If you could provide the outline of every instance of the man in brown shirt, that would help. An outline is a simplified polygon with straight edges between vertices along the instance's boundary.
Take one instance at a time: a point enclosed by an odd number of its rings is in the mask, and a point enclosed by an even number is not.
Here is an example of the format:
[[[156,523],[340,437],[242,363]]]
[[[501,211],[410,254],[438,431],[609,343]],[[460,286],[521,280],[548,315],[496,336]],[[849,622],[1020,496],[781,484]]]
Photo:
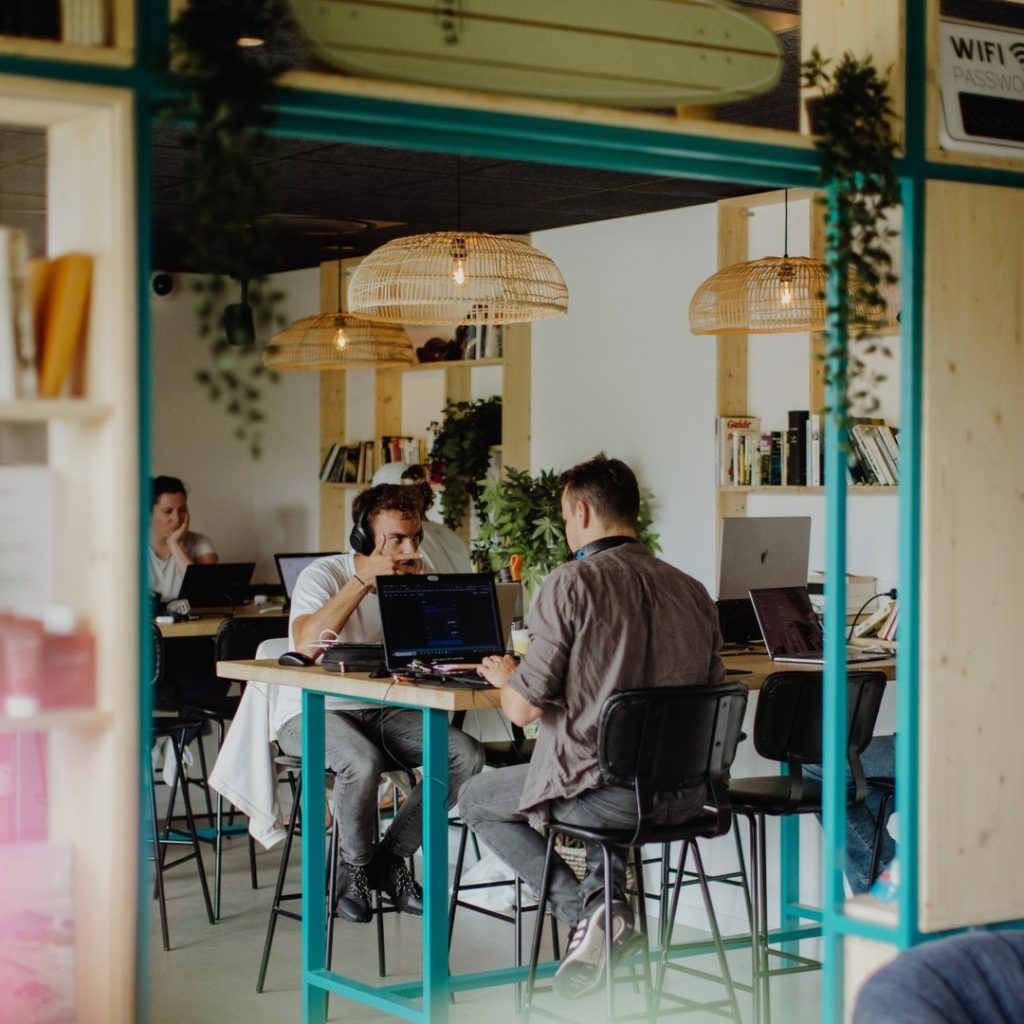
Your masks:
[[[502,710],[517,726],[541,721],[531,764],[485,773],[469,780],[459,796],[460,813],[478,835],[532,887],[540,890],[546,839],[532,826],[554,818],[578,824],[633,828],[637,818],[633,791],[604,786],[597,760],[597,727],[601,707],[612,693],[636,687],[717,683],[724,679],[716,607],[701,583],[654,556],[637,538],[639,490],[631,468],[602,454],[563,473],[562,515],[573,560],[554,571],[539,591],[530,615],[531,645],[520,663],[507,656],[485,658],[480,673],[501,692]],[[550,900],[554,914],[575,928],[555,981],[556,992],[569,997],[587,994],[602,983],[605,950],[602,857],[599,847],[587,847],[587,874],[580,883],[563,859],[555,857]],[[613,856],[613,944],[620,954],[632,946],[634,916],[624,898],[625,852]],[[661,797],[658,812],[666,820],[681,820],[701,807],[705,795],[702,788]]]

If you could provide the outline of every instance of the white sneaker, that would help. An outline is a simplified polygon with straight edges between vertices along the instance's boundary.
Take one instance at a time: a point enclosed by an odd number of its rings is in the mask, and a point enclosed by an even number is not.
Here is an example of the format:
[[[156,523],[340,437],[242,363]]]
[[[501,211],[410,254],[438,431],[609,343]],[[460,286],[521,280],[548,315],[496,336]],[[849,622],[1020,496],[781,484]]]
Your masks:
[[[602,984],[605,964],[605,903],[598,900],[588,916],[581,919],[576,926],[553,982],[554,991],[562,998],[578,998],[595,990]],[[633,912],[626,902],[614,901],[612,905],[612,930],[613,957],[616,961],[623,951],[630,946],[635,935]]]

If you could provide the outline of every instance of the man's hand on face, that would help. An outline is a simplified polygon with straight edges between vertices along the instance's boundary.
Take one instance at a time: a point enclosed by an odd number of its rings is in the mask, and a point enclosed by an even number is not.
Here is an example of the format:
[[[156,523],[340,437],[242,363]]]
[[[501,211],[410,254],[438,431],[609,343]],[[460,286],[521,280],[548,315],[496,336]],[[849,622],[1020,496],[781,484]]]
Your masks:
[[[374,588],[376,577],[384,575],[417,574],[422,571],[421,557],[418,552],[401,549],[406,545],[398,545],[398,551],[387,553],[387,549],[395,546],[384,533],[378,535],[376,546],[372,554],[366,556],[366,563],[360,574]]]
[[[500,689],[505,686],[509,678],[514,672],[518,664],[516,659],[508,655],[484,656],[477,671],[491,686]]]

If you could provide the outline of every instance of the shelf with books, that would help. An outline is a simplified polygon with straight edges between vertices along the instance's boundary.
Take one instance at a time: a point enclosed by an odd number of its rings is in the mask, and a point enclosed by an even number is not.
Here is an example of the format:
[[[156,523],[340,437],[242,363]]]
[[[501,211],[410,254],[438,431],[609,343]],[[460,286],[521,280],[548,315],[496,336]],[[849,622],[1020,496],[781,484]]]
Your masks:
[[[58,730],[68,730],[92,733],[102,732],[113,720],[113,714],[108,711],[85,708],[51,710],[25,716],[16,716],[0,714],[0,734],[20,732],[48,732]]]
[[[799,485],[723,485],[718,488],[719,492],[726,493],[792,494],[825,494],[825,486]],[[860,496],[867,495],[898,494],[898,485],[860,484],[849,483],[847,487],[848,495]]]
[[[74,398],[60,398],[56,399],[18,399],[0,402],[0,423],[45,423],[53,421],[60,421],[85,424],[100,423],[110,418],[113,413],[113,407],[111,403]]]

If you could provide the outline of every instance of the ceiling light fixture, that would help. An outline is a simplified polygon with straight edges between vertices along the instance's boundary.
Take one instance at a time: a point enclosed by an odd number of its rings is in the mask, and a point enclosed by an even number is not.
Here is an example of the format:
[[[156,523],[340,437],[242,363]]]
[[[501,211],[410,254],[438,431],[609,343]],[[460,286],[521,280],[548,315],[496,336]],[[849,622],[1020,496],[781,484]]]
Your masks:
[[[564,315],[568,308],[568,291],[560,271],[550,258],[524,241],[492,234],[461,230],[461,161],[457,171],[457,229],[394,239],[365,257],[355,271],[348,290],[351,314],[377,322],[437,325],[528,322]]]
[[[767,257],[726,267],[707,278],[694,293],[689,306],[690,332],[695,335],[786,333],[826,330],[827,304],[826,300],[827,268],[824,260],[806,257],[789,257],[788,252],[788,189],[784,195],[784,257]],[[870,323],[873,329],[880,332],[897,327],[897,295],[887,295],[887,309],[880,314],[857,305],[851,307],[851,322]]]
[[[342,264],[338,259],[337,311],[302,318],[274,336],[263,352],[263,361],[266,368],[281,371],[307,371],[398,368],[415,364],[416,359],[411,340],[401,326],[384,323],[373,323],[342,312]]]

